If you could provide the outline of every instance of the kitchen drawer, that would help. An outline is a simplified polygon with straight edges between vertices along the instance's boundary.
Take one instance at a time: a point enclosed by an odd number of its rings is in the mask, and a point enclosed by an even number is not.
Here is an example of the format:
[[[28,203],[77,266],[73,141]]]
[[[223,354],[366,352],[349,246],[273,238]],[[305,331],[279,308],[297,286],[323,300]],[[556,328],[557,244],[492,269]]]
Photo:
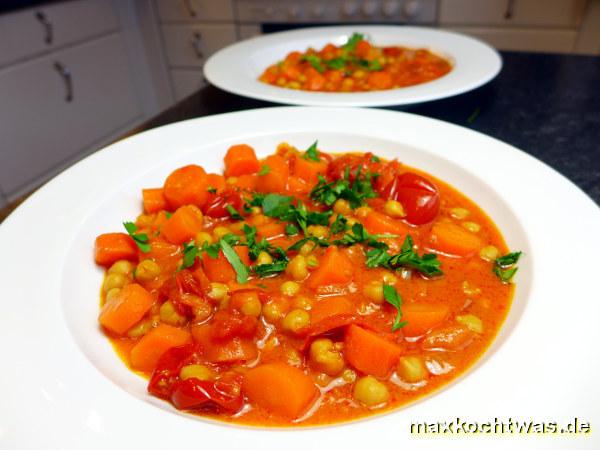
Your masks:
[[[246,24],[244,25],[238,25],[238,33],[240,40],[248,39],[262,35],[261,27],[258,25],[250,25]]]
[[[65,45],[75,43],[90,37],[96,36],[116,30],[118,26],[118,22],[110,0],[78,0],[34,8],[23,11],[0,16],[0,66],[11,62],[29,57]]]
[[[171,77],[176,101],[179,101],[195,92],[201,88],[207,85],[206,81],[201,70],[181,69],[173,69],[171,72]]]
[[[159,17],[162,22],[185,21],[234,21],[232,6],[232,0],[156,0],[156,4]]]
[[[577,32],[573,30],[524,29],[516,28],[488,28],[454,27],[450,30],[470,35],[485,41],[499,50],[530,51],[536,52],[569,53],[573,51],[577,38]]]
[[[141,113],[130,75],[125,47],[120,33],[108,36],[0,71],[0,137],[0,188],[10,197],[24,185],[33,182],[53,167],[75,158],[78,153],[132,120]],[[72,76],[73,101],[66,101],[67,85],[55,66],[58,61]]]
[[[235,25],[223,25],[204,24],[200,25],[163,25],[162,32],[168,60],[171,66],[201,67],[209,56],[220,49],[229,45],[236,41]]]
[[[585,6],[586,0],[484,0],[440,0],[439,20],[441,25],[455,24],[476,26],[481,25],[522,25],[568,27],[577,27],[581,22]],[[513,13],[507,18],[507,11]]]

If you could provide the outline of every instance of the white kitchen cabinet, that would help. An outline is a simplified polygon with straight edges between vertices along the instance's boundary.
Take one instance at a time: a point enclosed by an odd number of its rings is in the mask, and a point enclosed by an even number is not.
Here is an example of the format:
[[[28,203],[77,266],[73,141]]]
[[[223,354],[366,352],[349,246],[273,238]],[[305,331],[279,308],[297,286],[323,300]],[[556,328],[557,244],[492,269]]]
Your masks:
[[[162,31],[167,58],[171,67],[202,67],[207,58],[218,50],[236,42],[236,32],[234,25],[196,24],[194,25],[166,25],[162,26]]]
[[[525,25],[530,26],[577,27],[580,23],[583,16],[586,0],[445,0],[441,0],[439,6],[439,22],[441,26],[458,25],[482,26],[486,25],[521,26]]]
[[[156,0],[159,18],[163,22],[194,21],[233,21],[234,19],[231,0]]]
[[[173,69],[171,72],[175,100],[178,101],[190,95],[201,88],[207,85],[207,81],[204,78],[202,70],[188,69]]]
[[[49,5],[0,16],[0,66],[60,48],[73,43],[114,31],[118,28],[118,22],[110,0],[80,0]]]
[[[85,149],[129,123],[141,114],[130,74],[128,58],[121,33],[115,33],[11,67],[0,72],[0,137],[0,188],[11,200],[22,192],[22,188],[33,184],[54,167],[76,158]]]

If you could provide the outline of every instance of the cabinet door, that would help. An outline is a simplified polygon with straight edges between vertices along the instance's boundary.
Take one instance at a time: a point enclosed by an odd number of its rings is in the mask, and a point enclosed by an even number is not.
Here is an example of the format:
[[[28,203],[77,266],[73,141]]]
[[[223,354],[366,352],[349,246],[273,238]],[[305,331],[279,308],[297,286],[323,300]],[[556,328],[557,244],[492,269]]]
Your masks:
[[[161,22],[184,21],[203,21],[224,20],[233,21],[232,0],[156,0],[156,4]]]
[[[179,101],[197,91],[202,87],[208,85],[201,70],[185,69],[175,69],[171,71],[171,77],[176,101]]]
[[[58,165],[75,159],[80,152],[129,122],[141,113],[134,92],[125,49],[120,33],[109,36],[46,56],[5,70],[0,73],[0,186],[10,199],[22,187],[35,182],[47,171]],[[72,100],[67,101],[69,75],[72,87]]]
[[[0,16],[0,65],[35,55],[68,44],[74,43],[90,37],[116,30],[118,23],[110,0],[79,0],[50,5]]]
[[[162,27],[163,36],[168,60],[171,66],[196,67],[201,67],[209,56],[222,48],[235,42],[236,38],[235,27],[232,25],[214,25],[202,24],[204,25],[183,26],[171,25]]]
[[[439,20],[442,25],[452,24],[477,26],[478,25],[528,25],[566,27],[577,27],[582,19],[586,1],[581,0],[461,0],[440,0]]]

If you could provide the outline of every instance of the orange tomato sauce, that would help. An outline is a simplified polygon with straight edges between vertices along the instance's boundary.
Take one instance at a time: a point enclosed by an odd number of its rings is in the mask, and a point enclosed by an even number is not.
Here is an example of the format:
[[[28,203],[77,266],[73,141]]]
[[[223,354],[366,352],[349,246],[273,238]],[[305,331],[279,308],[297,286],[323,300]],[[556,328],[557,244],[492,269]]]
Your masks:
[[[462,374],[480,358],[493,341],[509,311],[514,285],[502,281],[493,273],[494,257],[509,252],[499,230],[480,207],[445,182],[417,169],[364,154],[329,155],[318,150],[304,152],[282,143],[274,156],[259,160],[248,148],[229,150],[224,178],[204,174],[191,180],[175,171],[163,188],[165,204],[145,203],[146,210],[135,221],[134,243],[143,233],[148,239],[129,255],[121,244],[96,246],[96,260],[107,268],[101,299],[100,323],[118,354],[131,369],[150,380],[150,392],[191,413],[218,420],[258,426],[322,425],[352,420],[405,406],[435,391]],[[309,224],[307,230],[330,246],[306,245],[292,251],[288,248],[305,237],[300,222],[274,213],[257,192],[289,197],[292,204],[326,216],[326,225]],[[374,190],[351,207],[344,197],[327,206],[315,192],[315,186],[342,180],[350,187],[367,181]],[[388,255],[400,254],[410,235],[417,265],[367,267],[368,253],[383,241]],[[210,257],[208,246],[227,240],[249,271],[245,280],[226,256]],[[273,264],[283,258],[274,248],[285,249],[286,269],[261,277],[256,268],[259,262]],[[262,253],[253,259],[248,230],[256,230],[265,239]],[[171,206],[183,198],[201,198],[190,210],[200,224],[177,211],[190,205]],[[433,254],[442,273],[426,274],[422,264],[424,255]],[[398,309],[381,291],[384,285],[399,295],[402,303]],[[339,242],[364,230],[374,241]],[[411,208],[412,196],[436,208],[427,211]],[[184,258],[193,244],[200,250],[205,239],[211,240],[192,260]],[[331,228],[341,214],[348,221],[346,230]],[[392,199],[401,197],[404,216],[397,215]],[[189,194],[200,184],[210,195]],[[399,311],[405,323],[394,329]],[[162,230],[167,226],[172,242],[166,241]],[[294,225],[298,234],[293,234],[285,226]]]
[[[416,85],[440,78],[453,70],[449,61],[426,49],[416,49],[399,46],[378,47],[371,44],[359,34],[355,33],[345,45],[339,46],[329,43],[320,50],[310,48],[304,52],[295,51],[288,54],[285,59],[266,68],[259,78],[260,81],[274,86],[298,90],[322,92],[364,92],[394,89]]]

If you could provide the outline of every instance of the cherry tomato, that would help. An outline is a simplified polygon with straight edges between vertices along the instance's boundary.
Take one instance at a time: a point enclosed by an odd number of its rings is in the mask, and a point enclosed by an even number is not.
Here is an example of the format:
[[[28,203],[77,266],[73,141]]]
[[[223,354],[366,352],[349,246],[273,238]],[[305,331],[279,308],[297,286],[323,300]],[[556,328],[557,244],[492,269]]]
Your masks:
[[[204,406],[209,403],[213,403],[224,409],[234,412],[240,410],[243,405],[243,400],[241,392],[241,375],[238,379],[210,381],[193,378],[189,378],[184,380],[176,380],[172,387],[171,401],[176,408],[181,409],[192,409]]]
[[[201,210],[206,215],[215,218],[221,218],[230,216],[227,206],[232,206],[239,212],[243,206],[243,201],[241,196],[237,191],[231,190],[226,190],[211,197]]]
[[[421,225],[432,221],[436,216],[439,210],[440,202],[440,198],[439,193],[435,185],[425,178],[412,172],[406,172],[396,176],[383,190],[382,195],[385,198],[399,201],[403,206],[406,213],[405,221],[413,225]]]

